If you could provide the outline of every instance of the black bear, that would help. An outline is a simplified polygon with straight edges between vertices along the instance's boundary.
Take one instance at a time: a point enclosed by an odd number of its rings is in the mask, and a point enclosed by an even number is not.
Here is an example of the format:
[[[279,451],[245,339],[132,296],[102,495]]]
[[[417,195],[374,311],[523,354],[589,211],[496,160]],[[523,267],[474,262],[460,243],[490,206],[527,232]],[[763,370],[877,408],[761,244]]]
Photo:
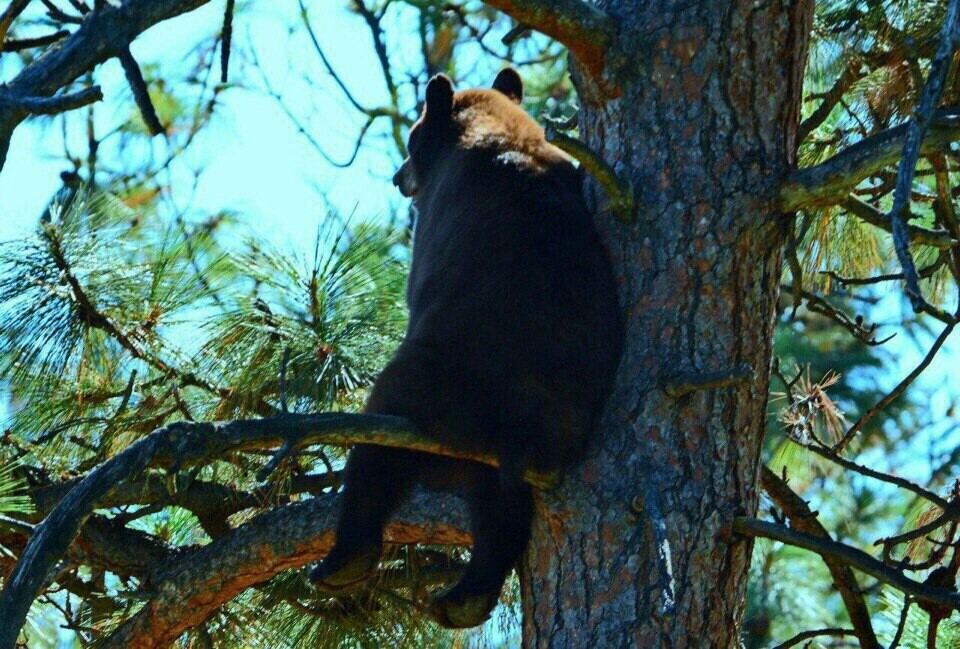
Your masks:
[[[427,85],[424,111],[409,133],[409,156],[393,179],[403,194],[414,198],[418,213],[407,293],[410,320],[403,342],[376,382],[366,405],[367,412],[407,417],[426,435],[451,448],[497,454],[501,468],[429,454],[367,445],[356,445],[349,454],[335,547],[309,577],[320,589],[338,593],[365,583],[378,566],[384,525],[414,484],[462,492],[468,503],[474,544],[466,573],[454,587],[433,600],[427,612],[440,624],[453,628],[477,626],[489,617],[504,582],[526,547],[532,515],[532,494],[522,475],[527,468],[550,474],[579,455],[601,412],[618,364],[622,334],[613,276],[581,194],[578,171],[565,154],[545,140],[543,130],[519,106],[524,91],[518,73],[508,68],[498,75],[491,90],[454,91],[450,79],[440,74]]]

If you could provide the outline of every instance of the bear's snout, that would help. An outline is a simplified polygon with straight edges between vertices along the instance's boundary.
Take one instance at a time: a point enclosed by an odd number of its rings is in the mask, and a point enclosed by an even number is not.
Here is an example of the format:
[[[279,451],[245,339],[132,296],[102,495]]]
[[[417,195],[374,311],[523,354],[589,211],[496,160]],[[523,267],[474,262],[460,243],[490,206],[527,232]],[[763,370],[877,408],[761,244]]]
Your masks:
[[[402,164],[393,177],[393,183],[400,191],[402,195],[409,198],[415,196],[419,189],[409,158]]]

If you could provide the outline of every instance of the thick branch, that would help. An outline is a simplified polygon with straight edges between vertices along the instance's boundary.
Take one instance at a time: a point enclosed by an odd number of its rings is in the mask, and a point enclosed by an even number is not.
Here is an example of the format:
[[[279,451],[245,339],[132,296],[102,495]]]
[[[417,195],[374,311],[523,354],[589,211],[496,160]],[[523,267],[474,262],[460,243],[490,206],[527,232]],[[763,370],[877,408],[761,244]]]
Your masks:
[[[587,1],[579,0],[484,0],[485,4],[502,11],[527,27],[534,29],[562,43],[591,74],[596,79],[600,79],[607,50],[617,32],[617,20]]]
[[[869,614],[856,579],[851,568],[843,562],[823,554],[824,560],[843,601],[854,628],[854,632],[861,646],[869,649],[879,647]],[[782,480],[766,466],[761,466],[760,485],[774,502],[784,513],[790,521],[792,528],[804,533],[826,539],[831,537],[804,500],[799,496]]]
[[[209,618],[219,607],[248,588],[266,581],[281,571],[299,568],[324,556],[332,545],[337,499],[331,496],[315,498],[271,510],[237,529],[229,535],[162,567],[150,580],[151,598],[140,612],[125,623],[104,642],[107,647],[165,647],[171,645],[179,635]],[[471,542],[465,509],[458,500],[418,492],[385,529],[385,541],[392,544],[467,545]]]
[[[41,589],[48,574],[63,555],[96,504],[108,496],[119,484],[151,467],[160,467],[173,471],[233,452],[278,446],[292,439],[295,447],[316,444],[348,445],[362,443],[404,448],[456,457],[496,465],[496,457],[453,451],[419,435],[408,421],[403,418],[379,415],[336,413],[310,415],[288,415],[267,419],[209,423],[179,422],[157,430],[132,445],[92,471],[58,504],[37,528],[0,596],[0,647],[13,646],[30,605]],[[527,481],[545,486],[544,476],[528,472]]]
[[[960,609],[960,593],[945,588],[929,586],[906,577],[902,572],[885,564],[859,549],[831,540],[799,532],[777,524],[748,517],[736,517],[732,524],[732,531],[745,536],[767,538],[814,552],[824,557],[829,557],[871,576],[918,600],[954,609]]]
[[[819,165],[796,170],[788,176],[779,191],[781,210],[788,212],[807,207],[825,206],[842,202],[860,182],[884,168],[897,162],[901,158],[903,144],[909,125],[902,125],[870,136],[845,149]],[[960,138],[960,111],[956,108],[939,110],[931,120],[930,127],[920,147],[920,155],[931,155]]]

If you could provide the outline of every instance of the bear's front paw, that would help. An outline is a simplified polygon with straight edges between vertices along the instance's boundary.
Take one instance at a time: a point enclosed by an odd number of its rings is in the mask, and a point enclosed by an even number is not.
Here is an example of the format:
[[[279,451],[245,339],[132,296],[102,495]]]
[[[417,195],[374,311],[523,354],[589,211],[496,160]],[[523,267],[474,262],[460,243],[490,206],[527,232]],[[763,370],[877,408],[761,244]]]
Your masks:
[[[461,629],[479,626],[488,620],[498,601],[499,592],[489,593],[474,593],[457,585],[435,598],[426,609],[427,615],[440,625],[450,629]]]
[[[358,552],[341,552],[336,548],[315,568],[310,572],[309,581],[319,590],[332,594],[337,594],[356,589],[362,587],[373,575],[378,565],[382,550],[376,546],[372,546]]]

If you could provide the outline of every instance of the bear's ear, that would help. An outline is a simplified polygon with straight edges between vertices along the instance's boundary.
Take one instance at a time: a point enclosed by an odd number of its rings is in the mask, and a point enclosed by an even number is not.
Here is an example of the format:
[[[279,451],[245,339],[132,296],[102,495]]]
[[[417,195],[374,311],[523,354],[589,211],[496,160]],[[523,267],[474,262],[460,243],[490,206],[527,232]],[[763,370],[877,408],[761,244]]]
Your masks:
[[[508,67],[500,71],[493,83],[493,89],[497,90],[508,97],[516,103],[521,103],[523,98],[523,83],[518,73],[512,68]]]
[[[425,97],[426,115],[433,117],[440,117],[449,116],[452,110],[453,94],[454,92],[452,82],[446,75],[438,74],[429,80],[426,89]]]

